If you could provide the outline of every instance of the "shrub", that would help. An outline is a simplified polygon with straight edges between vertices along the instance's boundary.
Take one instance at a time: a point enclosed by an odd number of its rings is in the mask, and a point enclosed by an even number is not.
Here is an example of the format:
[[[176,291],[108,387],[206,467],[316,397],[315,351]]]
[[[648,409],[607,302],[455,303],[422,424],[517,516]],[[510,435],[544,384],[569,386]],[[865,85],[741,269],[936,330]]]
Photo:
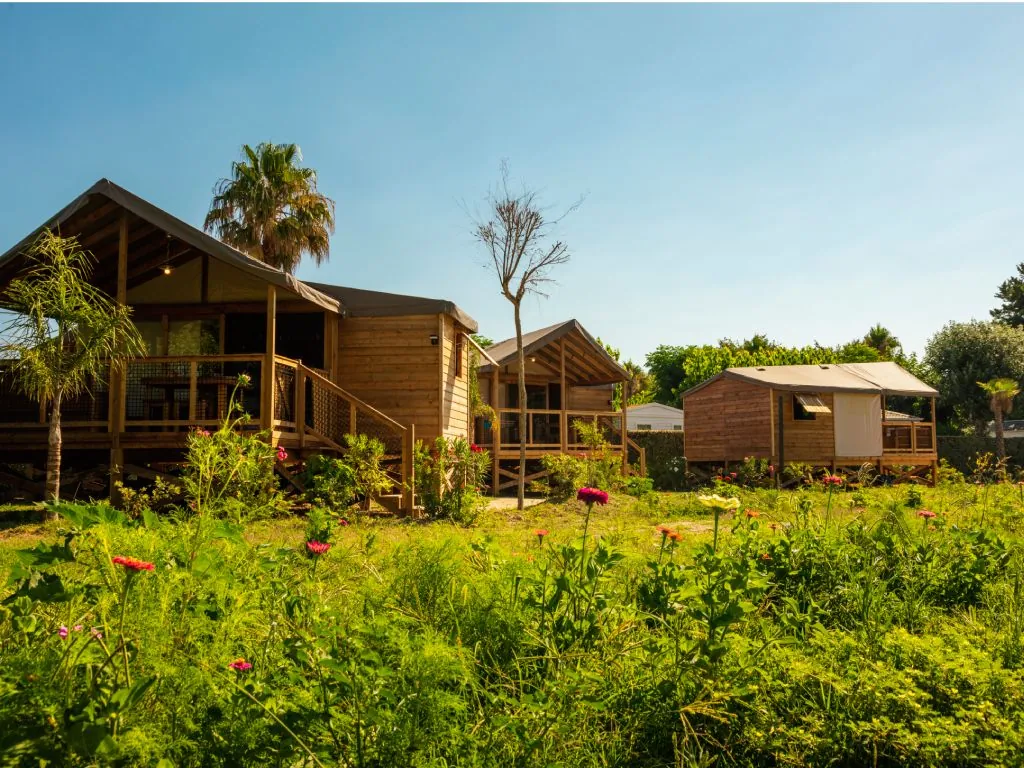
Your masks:
[[[431,449],[421,442],[417,443],[415,457],[417,492],[426,512],[432,517],[450,520],[461,525],[472,525],[485,504],[481,491],[484,480],[490,468],[490,454],[484,449],[461,438],[447,438],[437,437]]]
[[[373,497],[384,493],[392,488],[394,483],[381,464],[385,454],[385,445],[379,440],[364,434],[353,435],[349,434],[344,437],[347,450],[341,460],[349,468],[352,481],[352,489],[357,496],[361,497],[364,510],[368,510]]]
[[[357,483],[354,469],[350,463],[344,460],[316,453],[307,460],[303,479],[308,500],[315,505],[324,506],[337,510],[345,509],[355,500]]]

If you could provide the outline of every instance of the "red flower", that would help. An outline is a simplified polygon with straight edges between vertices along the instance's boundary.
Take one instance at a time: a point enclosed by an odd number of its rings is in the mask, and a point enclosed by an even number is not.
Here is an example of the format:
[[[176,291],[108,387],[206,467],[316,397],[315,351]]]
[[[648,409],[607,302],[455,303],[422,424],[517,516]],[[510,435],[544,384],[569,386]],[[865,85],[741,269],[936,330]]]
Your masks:
[[[288,454],[282,446],[278,446],[277,451],[277,459],[282,462],[288,458]]]
[[[537,529],[533,532],[538,538],[542,539],[550,533],[547,529]]]
[[[656,530],[661,534],[663,538],[667,537],[673,531],[669,527],[662,525],[663,526],[658,526]]]
[[[112,562],[135,572],[146,571],[154,571],[154,564],[149,562],[144,561],[129,557],[119,556],[112,557]]]
[[[774,465],[768,465],[768,471],[770,475],[774,475],[775,469]]]
[[[840,476],[836,475],[826,475],[822,480],[823,484],[827,486],[831,485],[834,486],[838,486],[843,484],[843,480]]]
[[[344,527],[350,525],[349,521],[345,518],[343,517],[338,520],[338,524]]]
[[[761,559],[764,561],[769,561],[772,559],[769,553],[766,552],[761,555]]]
[[[729,477],[733,480],[737,479],[737,473],[735,472],[731,472],[730,474],[729,472]]]
[[[748,509],[744,512],[747,518],[755,518],[759,517],[761,513],[759,511],[752,509]]]
[[[240,657],[231,662],[228,666],[229,668],[239,672],[245,672],[251,670],[253,666],[251,663]]]
[[[195,433],[199,436],[207,437],[210,436],[210,431],[201,427],[197,426],[195,429]]]
[[[730,476],[726,476],[720,479],[727,483],[732,483],[732,477]]]
[[[925,519],[930,519],[935,517],[936,513],[927,509],[922,509],[917,512],[918,516]]]
[[[679,542],[683,540],[683,535],[676,531],[671,531],[668,535],[669,539],[674,542]]]
[[[471,444],[470,449],[473,453],[481,453],[485,450],[482,447],[474,443],[475,444]]]
[[[596,488],[583,487],[578,490],[577,497],[578,500],[591,505],[595,503],[602,505],[607,504],[609,497],[607,492]]]
[[[306,548],[309,553],[314,556],[319,556],[327,553],[331,549],[331,544],[325,542],[321,542],[314,540],[306,541]]]

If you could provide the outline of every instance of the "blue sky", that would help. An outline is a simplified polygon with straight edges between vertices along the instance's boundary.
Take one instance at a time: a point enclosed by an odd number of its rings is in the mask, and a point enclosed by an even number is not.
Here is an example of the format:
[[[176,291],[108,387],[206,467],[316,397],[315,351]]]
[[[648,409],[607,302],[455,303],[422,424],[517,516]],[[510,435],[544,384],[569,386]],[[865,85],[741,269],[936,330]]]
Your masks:
[[[527,329],[573,317],[638,361],[660,343],[700,343],[763,332],[784,343],[843,343],[882,321],[915,351],[946,321],[988,317],[996,287],[1024,257],[1024,45],[1024,7],[954,6],[22,6],[0,5],[0,178],[0,252],[103,175],[194,224],[201,225],[215,180],[226,174],[242,142],[297,142],[339,210],[329,266],[300,269],[299,276],[361,287],[451,298],[473,315],[491,338],[512,335],[511,309],[486,271],[465,210],[479,209],[502,158],[557,211],[585,193],[586,201],[559,229],[574,253],[547,299],[529,299],[523,312]]]

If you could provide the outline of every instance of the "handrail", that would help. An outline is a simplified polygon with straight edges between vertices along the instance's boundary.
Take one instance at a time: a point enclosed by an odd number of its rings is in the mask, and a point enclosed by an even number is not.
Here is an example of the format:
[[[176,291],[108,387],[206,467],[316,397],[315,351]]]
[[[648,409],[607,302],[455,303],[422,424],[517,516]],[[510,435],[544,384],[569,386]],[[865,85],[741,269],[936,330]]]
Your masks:
[[[350,401],[359,408],[368,412],[404,434],[406,430],[404,426],[340,387],[317,371],[300,363],[299,366],[307,377],[314,379],[322,386],[342,397]]]
[[[591,411],[573,410],[569,409],[564,411],[568,416],[591,417],[612,417],[621,418],[621,411]],[[540,415],[555,415],[563,413],[563,410],[557,409],[527,409],[527,415],[535,414]],[[494,410],[499,414],[512,414],[517,415],[521,412],[519,408],[499,408]]]

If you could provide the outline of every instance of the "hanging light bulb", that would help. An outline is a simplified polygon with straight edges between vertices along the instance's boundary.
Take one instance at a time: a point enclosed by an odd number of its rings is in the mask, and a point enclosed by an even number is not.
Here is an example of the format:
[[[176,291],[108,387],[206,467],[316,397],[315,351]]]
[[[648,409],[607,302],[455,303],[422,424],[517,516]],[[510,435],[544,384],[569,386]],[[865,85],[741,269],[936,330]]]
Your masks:
[[[171,265],[170,246],[171,237],[168,233],[166,240],[166,251],[165,262],[161,268],[163,275],[169,275],[174,271]]]

